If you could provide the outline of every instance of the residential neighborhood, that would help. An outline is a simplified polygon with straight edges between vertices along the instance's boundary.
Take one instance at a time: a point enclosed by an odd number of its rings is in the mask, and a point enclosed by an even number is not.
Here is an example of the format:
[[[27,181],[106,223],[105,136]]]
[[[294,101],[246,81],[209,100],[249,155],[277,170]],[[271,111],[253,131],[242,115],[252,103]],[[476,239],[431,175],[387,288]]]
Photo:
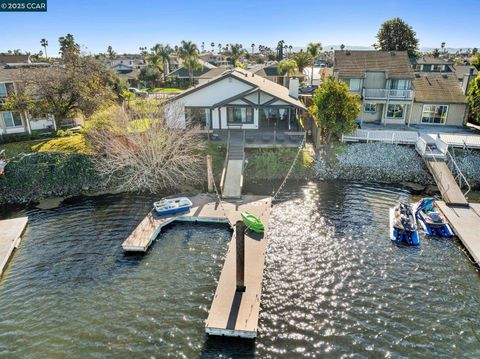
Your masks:
[[[450,12],[451,4],[436,2],[390,1],[322,3],[308,0],[299,3],[241,2],[112,2],[105,1],[63,2],[59,0],[0,1],[0,22],[5,26],[0,48],[0,358],[110,358],[296,358],[311,357],[354,358],[480,357],[480,277],[480,60],[476,2],[468,0]]]

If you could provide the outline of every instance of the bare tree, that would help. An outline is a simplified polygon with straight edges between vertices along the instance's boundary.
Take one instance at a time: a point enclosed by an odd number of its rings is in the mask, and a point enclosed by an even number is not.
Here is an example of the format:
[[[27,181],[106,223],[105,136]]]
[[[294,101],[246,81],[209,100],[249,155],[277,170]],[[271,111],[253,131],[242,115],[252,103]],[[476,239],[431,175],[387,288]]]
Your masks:
[[[180,107],[171,107],[167,108],[161,107],[159,111],[141,119],[134,120],[121,108],[114,111],[108,120],[102,119],[100,124],[90,126],[86,133],[86,138],[97,153],[94,161],[99,174],[109,182],[118,185],[122,190],[133,191],[144,191],[157,192],[162,189],[179,187],[179,185],[201,183],[204,177],[200,175],[204,170],[204,159],[205,141],[200,137],[199,127],[182,125]],[[166,117],[168,112],[168,122]]]

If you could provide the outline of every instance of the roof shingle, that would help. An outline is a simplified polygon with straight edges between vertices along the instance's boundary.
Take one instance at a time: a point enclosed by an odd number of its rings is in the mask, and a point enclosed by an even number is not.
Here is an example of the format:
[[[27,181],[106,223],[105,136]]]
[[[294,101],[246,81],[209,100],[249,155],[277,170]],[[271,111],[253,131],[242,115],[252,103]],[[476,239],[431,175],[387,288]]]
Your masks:
[[[413,82],[413,86],[415,90],[415,102],[432,103],[466,103],[467,100],[460,86],[456,75],[452,73],[447,74],[435,73],[422,73],[417,75]]]
[[[347,50],[339,51],[335,51],[334,71],[341,78],[361,78],[365,77],[365,72],[370,71],[386,71],[386,78],[414,78],[414,73],[412,69],[407,51],[378,51],[374,50],[354,51]]]

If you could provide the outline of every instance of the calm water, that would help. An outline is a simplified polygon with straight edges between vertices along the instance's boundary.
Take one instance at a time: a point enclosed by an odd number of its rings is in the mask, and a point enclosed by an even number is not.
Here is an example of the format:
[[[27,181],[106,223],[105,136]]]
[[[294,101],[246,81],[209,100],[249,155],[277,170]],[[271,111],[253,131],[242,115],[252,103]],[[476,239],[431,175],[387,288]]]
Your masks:
[[[29,214],[30,222],[21,246],[0,285],[0,358],[60,358],[113,357],[117,358],[170,357],[351,357],[480,357],[480,275],[456,240],[423,239],[420,248],[396,247],[388,239],[388,208],[399,200],[415,200],[406,191],[395,187],[371,186],[340,182],[290,185],[273,208],[258,339],[254,341],[207,338],[203,327],[231,234],[226,227],[183,224],[175,225],[164,231],[145,256],[125,256],[119,246],[148,210],[152,198],[136,196],[108,196],[78,200],[52,210],[30,210],[6,215]]]

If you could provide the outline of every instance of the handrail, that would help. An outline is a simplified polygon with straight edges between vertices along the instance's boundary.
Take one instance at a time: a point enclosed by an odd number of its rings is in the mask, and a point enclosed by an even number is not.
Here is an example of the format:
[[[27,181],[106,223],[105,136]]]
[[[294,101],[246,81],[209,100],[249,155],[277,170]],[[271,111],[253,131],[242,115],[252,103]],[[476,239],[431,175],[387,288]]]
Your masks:
[[[466,198],[466,195],[470,192],[471,188],[470,184],[469,183],[463,173],[458,166],[455,159],[454,158],[450,152],[451,151],[447,151],[447,156],[449,160],[448,164],[452,164],[457,173],[455,179],[458,183],[461,190],[462,186],[462,179],[465,184],[467,188],[467,189],[463,194]],[[458,181],[458,178],[460,178],[460,181]]]
[[[227,135],[227,147],[226,152],[222,174],[220,184],[220,188],[223,193],[224,179],[225,181],[227,163],[228,163],[229,152],[230,144],[230,130],[228,130]]]

